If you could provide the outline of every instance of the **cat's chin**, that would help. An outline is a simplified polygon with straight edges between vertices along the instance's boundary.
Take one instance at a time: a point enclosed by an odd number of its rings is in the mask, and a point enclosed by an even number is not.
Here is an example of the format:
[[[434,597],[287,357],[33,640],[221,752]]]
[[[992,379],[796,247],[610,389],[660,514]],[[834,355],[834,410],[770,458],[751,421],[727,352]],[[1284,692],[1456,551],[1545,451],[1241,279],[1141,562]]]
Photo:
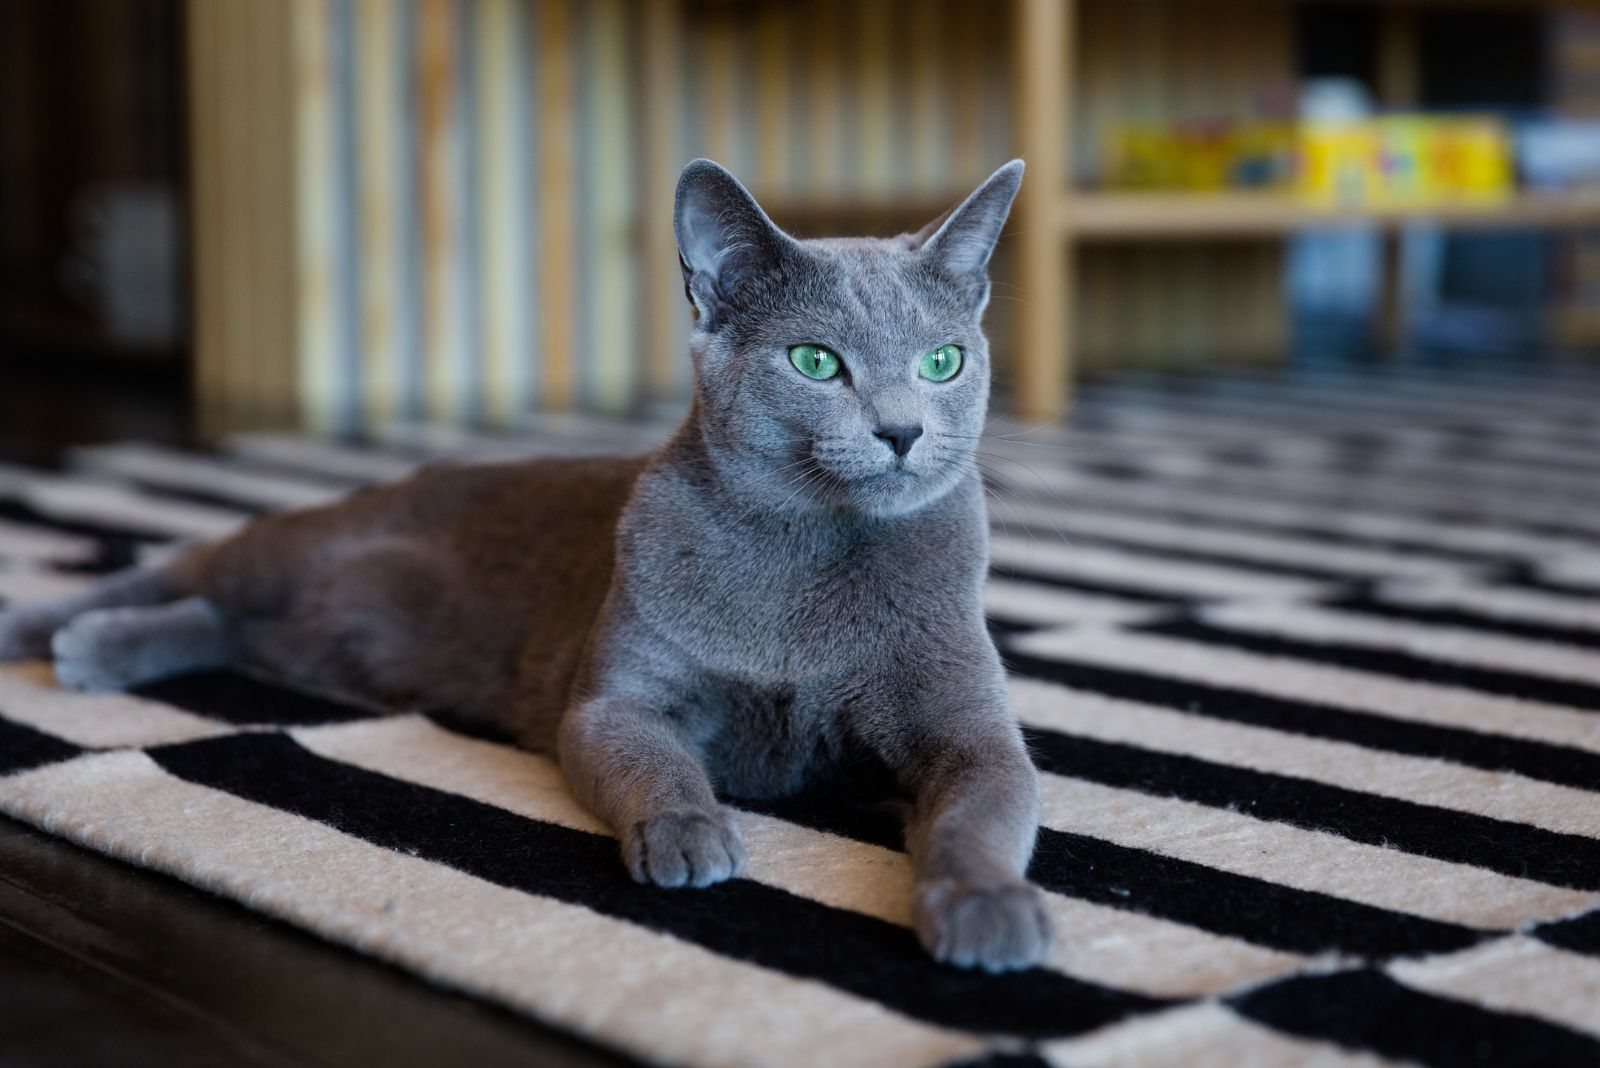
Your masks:
[[[865,517],[883,519],[906,515],[923,509],[946,495],[955,483],[951,480],[931,475],[896,469],[852,480],[837,487],[836,506]]]

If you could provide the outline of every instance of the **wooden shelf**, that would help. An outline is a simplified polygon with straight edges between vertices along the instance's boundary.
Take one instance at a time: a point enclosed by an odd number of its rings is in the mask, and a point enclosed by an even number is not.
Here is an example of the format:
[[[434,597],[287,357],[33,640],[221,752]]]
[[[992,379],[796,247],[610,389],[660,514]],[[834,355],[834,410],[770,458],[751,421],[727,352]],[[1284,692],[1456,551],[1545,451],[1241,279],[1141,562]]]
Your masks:
[[[1289,193],[1207,193],[1076,192],[1065,195],[1058,203],[1058,226],[1080,241],[1149,241],[1222,237],[1281,236],[1305,230],[1374,225],[1391,228],[1414,223],[1428,223],[1460,229],[1572,228],[1600,226],[1600,194],[1520,194],[1504,204],[1440,206],[1426,208],[1390,207],[1344,210],[1318,208]]]

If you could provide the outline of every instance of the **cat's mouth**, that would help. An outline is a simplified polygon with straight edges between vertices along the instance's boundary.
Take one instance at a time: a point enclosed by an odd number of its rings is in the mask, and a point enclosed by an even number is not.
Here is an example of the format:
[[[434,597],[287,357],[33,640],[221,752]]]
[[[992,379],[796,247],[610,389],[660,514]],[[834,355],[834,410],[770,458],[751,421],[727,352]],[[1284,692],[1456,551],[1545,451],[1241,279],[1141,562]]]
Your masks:
[[[912,510],[939,496],[954,483],[954,474],[943,451],[920,447],[907,455],[879,455],[880,450],[843,449],[826,441],[811,446],[806,464],[814,473],[812,477],[799,476],[798,481],[807,485],[806,497],[827,508],[840,509],[872,515],[893,515]]]

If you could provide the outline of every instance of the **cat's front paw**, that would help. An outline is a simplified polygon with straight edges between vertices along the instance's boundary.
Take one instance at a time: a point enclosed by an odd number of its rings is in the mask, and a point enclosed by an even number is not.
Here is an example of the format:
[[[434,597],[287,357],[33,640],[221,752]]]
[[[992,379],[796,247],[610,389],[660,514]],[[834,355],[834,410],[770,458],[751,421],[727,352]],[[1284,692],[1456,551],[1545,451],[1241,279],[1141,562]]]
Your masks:
[[[624,831],[622,838],[624,860],[635,881],[665,887],[706,886],[737,876],[745,865],[745,852],[741,832],[731,813],[719,807],[671,809],[635,823]]]
[[[1010,971],[1034,966],[1044,959],[1051,944],[1051,928],[1039,889],[1023,881],[993,885],[981,885],[952,880],[943,880],[919,886],[915,904],[915,926],[920,939],[930,954],[943,963],[993,972]]]

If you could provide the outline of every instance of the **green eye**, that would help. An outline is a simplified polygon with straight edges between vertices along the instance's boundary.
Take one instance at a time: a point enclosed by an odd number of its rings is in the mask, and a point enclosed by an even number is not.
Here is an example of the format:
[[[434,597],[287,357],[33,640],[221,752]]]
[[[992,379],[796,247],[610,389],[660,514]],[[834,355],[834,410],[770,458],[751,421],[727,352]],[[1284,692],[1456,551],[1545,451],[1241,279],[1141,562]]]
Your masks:
[[[816,380],[826,380],[837,376],[842,369],[842,364],[838,356],[829,350],[816,345],[802,344],[793,346],[789,350],[790,360],[794,367],[807,377]]]
[[[962,366],[962,350],[956,345],[946,344],[924,355],[920,361],[919,374],[924,378],[934,382],[944,382],[954,377]]]

